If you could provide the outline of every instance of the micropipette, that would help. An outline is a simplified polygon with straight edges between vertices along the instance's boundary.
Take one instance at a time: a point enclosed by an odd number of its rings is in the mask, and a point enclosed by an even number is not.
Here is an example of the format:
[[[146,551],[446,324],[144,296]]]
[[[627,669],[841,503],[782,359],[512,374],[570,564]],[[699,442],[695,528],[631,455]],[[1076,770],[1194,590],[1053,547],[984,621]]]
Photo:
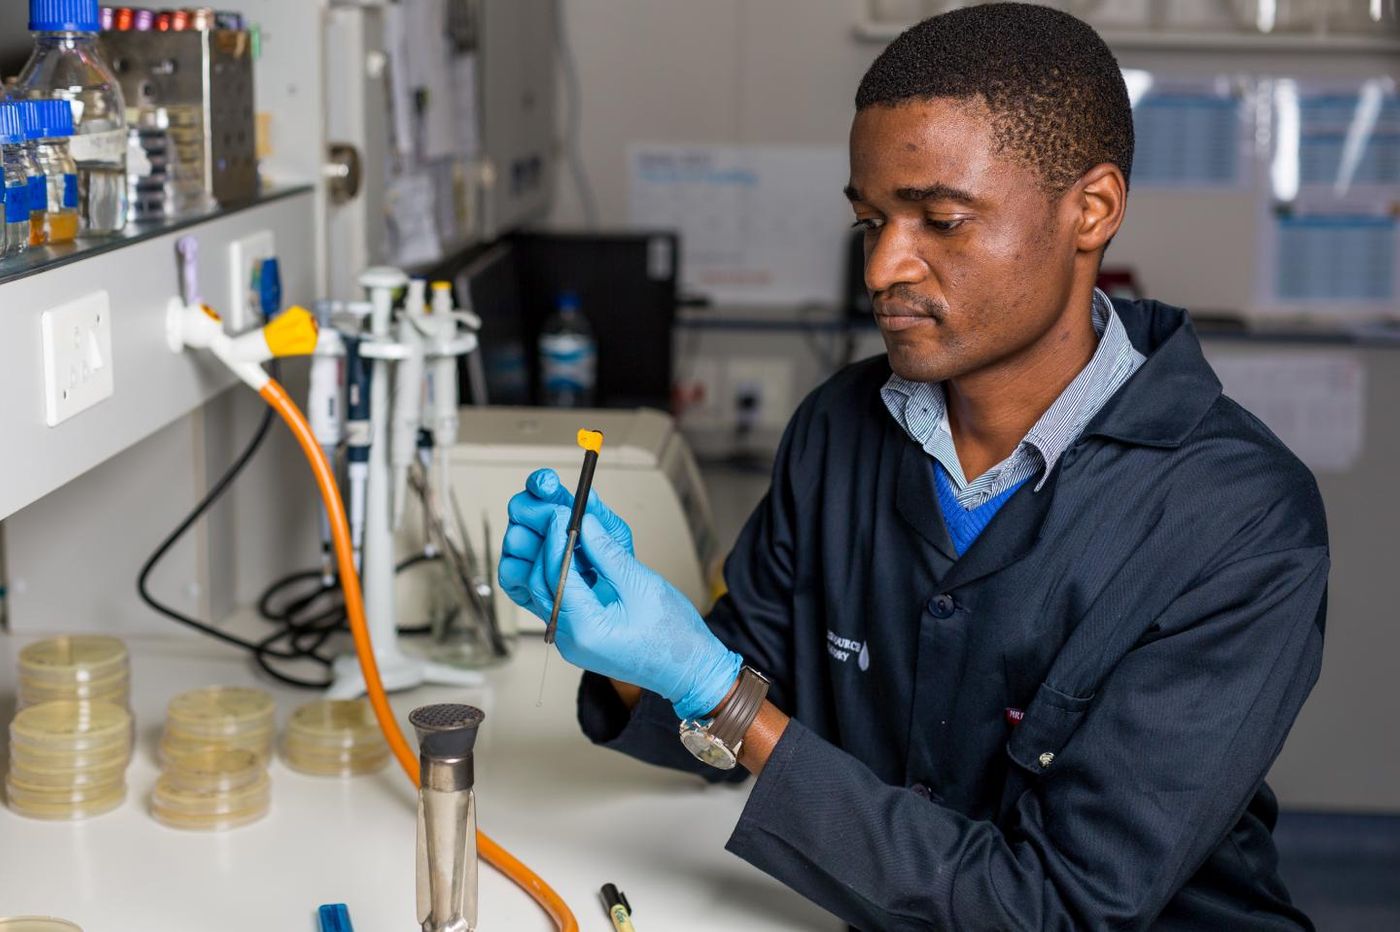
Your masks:
[[[579,429],[576,442],[585,451],[583,463],[567,528],[567,541],[562,560],[551,613],[544,638],[546,646],[554,644],[565,584],[567,580],[574,549],[577,544],[598,459],[603,442],[603,432],[595,430]],[[547,648],[537,706],[541,704],[547,671],[549,652]]]

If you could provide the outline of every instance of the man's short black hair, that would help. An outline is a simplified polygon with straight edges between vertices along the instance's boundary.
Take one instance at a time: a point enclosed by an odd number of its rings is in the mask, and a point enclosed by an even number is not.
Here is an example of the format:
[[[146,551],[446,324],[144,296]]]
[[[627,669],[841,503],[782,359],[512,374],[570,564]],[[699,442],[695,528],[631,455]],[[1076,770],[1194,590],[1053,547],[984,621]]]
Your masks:
[[[940,98],[964,100],[982,99],[992,114],[996,139],[1003,149],[1038,171],[1048,191],[1062,194],[1095,164],[1117,164],[1126,179],[1130,174],[1134,145],[1131,106],[1122,73],[1107,45],[1089,25],[1066,13],[1027,3],[998,3],[958,9],[921,22],[902,33],[878,56],[861,81],[856,98],[856,110]]]

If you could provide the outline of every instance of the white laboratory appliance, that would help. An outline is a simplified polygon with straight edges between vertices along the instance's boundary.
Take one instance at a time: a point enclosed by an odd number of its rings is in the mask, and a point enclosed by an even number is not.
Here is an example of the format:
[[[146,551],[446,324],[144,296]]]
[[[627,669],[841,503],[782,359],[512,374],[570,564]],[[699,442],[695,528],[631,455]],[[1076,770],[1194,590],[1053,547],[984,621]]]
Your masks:
[[[451,453],[452,486],[471,533],[480,534],[484,515],[496,539],[489,541],[493,562],[498,564],[500,543],[507,523],[507,503],[536,468],[553,467],[567,489],[575,486],[583,457],[575,439],[579,428],[602,430],[605,438],[592,489],[632,528],[638,558],[679,588],[702,612],[709,607],[716,564],[716,538],[710,508],[693,455],[672,418],[656,410],[562,410],[508,407],[461,409],[460,441]],[[522,631],[543,630],[543,623],[513,603],[497,587],[497,611],[503,618],[513,612]]]

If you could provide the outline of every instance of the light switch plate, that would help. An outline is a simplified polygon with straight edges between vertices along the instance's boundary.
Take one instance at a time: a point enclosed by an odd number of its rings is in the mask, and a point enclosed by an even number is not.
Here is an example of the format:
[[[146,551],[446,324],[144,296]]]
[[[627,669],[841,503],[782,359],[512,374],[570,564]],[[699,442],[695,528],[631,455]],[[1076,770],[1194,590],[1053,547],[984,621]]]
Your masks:
[[[227,333],[237,334],[261,324],[264,315],[257,287],[257,276],[263,260],[276,257],[275,237],[271,230],[260,230],[229,244],[230,302],[226,311],[220,309]]]
[[[104,289],[42,312],[41,325],[45,386],[45,414],[47,426],[55,426],[112,395],[114,387],[109,294]]]

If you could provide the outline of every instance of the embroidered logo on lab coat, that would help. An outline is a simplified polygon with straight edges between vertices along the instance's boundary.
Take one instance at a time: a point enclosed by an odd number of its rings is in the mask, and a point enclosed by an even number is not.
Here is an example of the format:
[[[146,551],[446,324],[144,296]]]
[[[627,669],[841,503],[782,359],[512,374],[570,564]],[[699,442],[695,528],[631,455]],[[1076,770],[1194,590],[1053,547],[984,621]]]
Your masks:
[[[837,661],[846,663],[855,655],[857,667],[863,672],[868,670],[870,661],[868,644],[841,636],[829,630],[827,634],[827,649],[830,656]]]

